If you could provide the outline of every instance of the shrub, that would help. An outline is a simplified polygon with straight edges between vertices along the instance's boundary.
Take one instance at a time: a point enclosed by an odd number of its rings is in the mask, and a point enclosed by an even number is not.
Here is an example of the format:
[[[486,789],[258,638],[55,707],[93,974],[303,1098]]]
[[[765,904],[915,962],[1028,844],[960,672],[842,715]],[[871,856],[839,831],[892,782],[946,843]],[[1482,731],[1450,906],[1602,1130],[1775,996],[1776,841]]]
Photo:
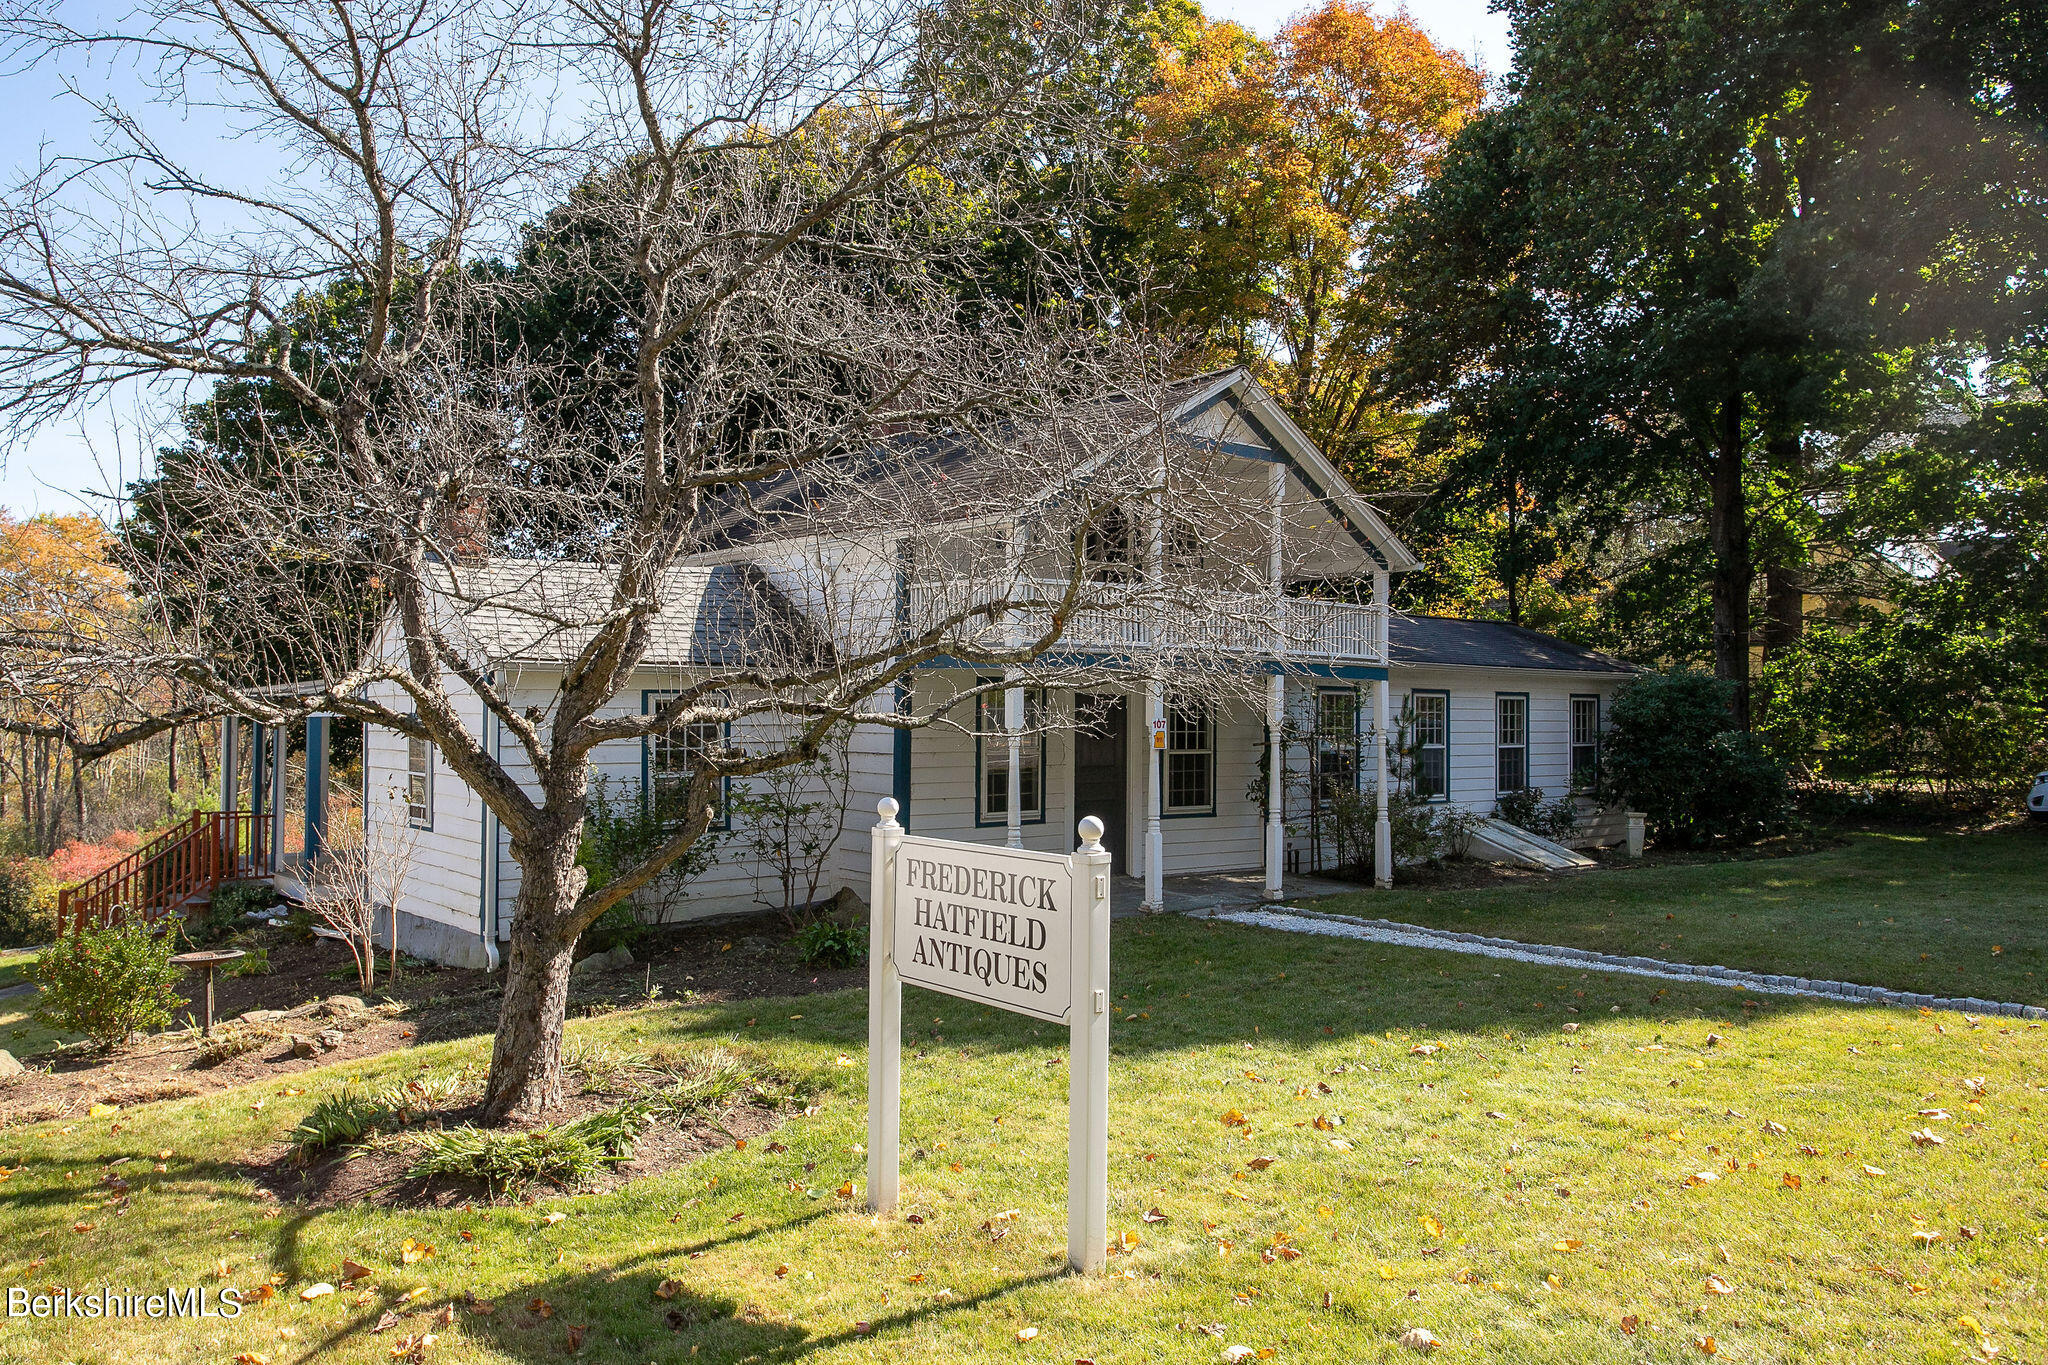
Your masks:
[[[221,970],[227,975],[238,977],[253,977],[271,974],[272,966],[268,959],[267,948],[259,947],[247,950],[244,957],[227,963]]]
[[[831,967],[848,967],[866,961],[868,952],[868,929],[866,925],[847,925],[828,919],[818,919],[805,924],[794,933],[791,940],[802,962],[808,965]]]
[[[1730,727],[1733,685],[1695,672],[1638,677],[1616,696],[1604,745],[1600,797],[1643,812],[1651,838],[1688,847],[1720,840],[1750,839],[1782,830],[1790,820],[1790,799],[1784,770],[1766,754],[1754,735]]]
[[[1568,839],[1578,831],[1579,815],[1575,799],[1571,793],[1546,800],[1544,788],[1532,787],[1497,798],[1495,817],[1528,832],[1550,840]]]
[[[0,863],[0,948],[15,948],[48,943],[54,935],[55,924],[56,884],[43,860],[28,858],[11,858]]]
[[[58,1031],[81,1033],[99,1050],[111,1050],[139,1029],[168,1025],[173,1008],[186,1002],[174,990],[180,973],[170,962],[172,947],[169,937],[153,935],[142,923],[130,922],[59,937],[36,961],[30,974],[41,990],[33,1017]]]
[[[257,881],[227,882],[215,888],[202,914],[188,913],[182,925],[182,931],[189,942],[201,946],[216,944],[249,927],[245,915],[252,910],[266,909],[278,903],[277,893],[269,883]]]
[[[133,830],[118,830],[97,844],[75,839],[63,843],[49,858],[50,874],[59,885],[67,885],[81,881],[111,866],[140,846],[143,837]]]
[[[657,786],[653,792],[642,792],[636,785],[601,777],[591,784],[577,863],[587,871],[587,893],[597,893],[621,875],[641,865],[666,845],[680,819],[684,794],[669,786]],[[687,885],[710,866],[722,831],[713,826],[696,845],[669,864],[662,874],[584,932],[592,947],[602,952],[622,943],[630,947],[645,929],[634,907],[647,912],[655,923],[666,923],[687,898]]]

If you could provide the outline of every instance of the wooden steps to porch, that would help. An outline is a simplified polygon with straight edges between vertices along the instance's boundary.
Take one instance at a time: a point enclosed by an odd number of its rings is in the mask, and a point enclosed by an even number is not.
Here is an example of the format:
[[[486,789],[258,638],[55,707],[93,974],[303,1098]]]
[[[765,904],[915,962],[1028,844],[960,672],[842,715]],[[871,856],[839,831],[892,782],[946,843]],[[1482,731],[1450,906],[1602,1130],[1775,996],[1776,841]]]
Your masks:
[[[57,931],[75,933],[89,923],[104,926],[135,920],[152,924],[210,898],[214,890],[225,882],[268,877],[274,870],[274,851],[269,847],[268,822],[249,810],[197,812],[156,835],[116,863],[58,893]]]

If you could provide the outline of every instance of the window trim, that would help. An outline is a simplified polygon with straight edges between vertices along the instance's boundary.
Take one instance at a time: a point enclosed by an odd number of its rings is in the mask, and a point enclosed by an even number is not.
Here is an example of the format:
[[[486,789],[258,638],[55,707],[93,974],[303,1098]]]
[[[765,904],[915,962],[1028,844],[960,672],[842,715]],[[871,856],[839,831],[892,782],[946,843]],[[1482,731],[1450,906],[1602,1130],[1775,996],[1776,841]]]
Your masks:
[[[1532,711],[1529,692],[1496,691],[1495,696],[1494,734],[1496,796],[1510,795],[1531,789],[1530,750]],[[1502,742],[1501,702],[1511,699],[1519,700],[1521,704],[1521,740],[1518,745],[1509,745]],[[1503,788],[1500,784],[1500,755],[1509,748],[1518,748],[1521,754],[1522,784],[1516,788]]]
[[[434,829],[435,761],[436,746],[430,740],[418,739],[400,732],[400,738],[406,747],[407,757],[405,768],[407,779],[404,795],[408,828],[430,832]],[[412,787],[412,747],[419,744],[425,757],[420,774],[423,797],[420,806],[424,814],[418,817],[413,816]],[[410,719],[417,720],[416,712]],[[367,801],[365,806],[367,818]]]
[[[1207,749],[1177,749],[1172,747],[1173,737],[1172,713],[1176,704],[1174,698],[1166,697],[1161,709],[1166,719],[1168,748],[1152,752],[1158,771],[1162,819],[1213,818],[1217,813],[1217,781],[1219,722],[1213,707],[1203,706],[1198,708],[1205,717],[1208,742]],[[1207,804],[1200,806],[1194,805],[1175,807],[1168,804],[1170,785],[1170,758],[1175,754],[1207,754]]]
[[[1443,754],[1443,789],[1441,793],[1422,797],[1423,802],[1434,804],[1449,804],[1451,797],[1451,748],[1452,724],[1451,690],[1443,688],[1411,688],[1408,697],[1411,719],[1415,713],[1414,708],[1415,698],[1424,696],[1441,698],[1443,703],[1443,740],[1440,746]],[[1417,744],[1418,756],[1423,747],[1418,739]],[[1412,775],[1410,782],[1412,792],[1414,781]]]
[[[985,808],[987,795],[986,744],[993,741],[994,736],[984,736],[980,709],[986,701],[1007,708],[1006,688],[999,692],[982,692],[975,695],[975,828],[1007,828],[1008,812],[989,813]],[[1020,815],[1019,825],[1041,825],[1046,822],[1048,800],[1046,728],[1042,723],[1035,738],[1037,746],[1038,798],[1035,812],[1027,807]],[[1044,717],[1048,701],[1045,688],[1024,687],[1025,724],[1029,727],[1035,692],[1040,716]],[[999,676],[977,679],[978,684],[1003,682]],[[1033,737],[1027,734],[1022,739],[1020,748],[1031,745]],[[1007,747],[1007,738],[1000,741]]]
[[[652,757],[658,736],[650,734],[641,738],[641,780],[640,793],[643,813],[650,809],[653,776]],[[732,827],[731,791],[733,779],[729,774],[721,777],[719,817],[706,828],[729,831]],[[650,716],[655,708],[654,699],[664,700],[679,695],[682,689],[643,689],[641,696],[642,716]],[[732,733],[732,721],[721,722],[721,741],[729,747]]]
[[[1579,766],[1576,760],[1576,750],[1589,746],[1593,751],[1591,773],[1594,778],[1598,778],[1602,754],[1601,697],[1599,693],[1585,694],[1570,694],[1568,702],[1567,769],[1570,781],[1577,782],[1579,773]],[[1589,744],[1582,745],[1576,738],[1576,715],[1578,702],[1591,702],[1593,712],[1592,736]]]

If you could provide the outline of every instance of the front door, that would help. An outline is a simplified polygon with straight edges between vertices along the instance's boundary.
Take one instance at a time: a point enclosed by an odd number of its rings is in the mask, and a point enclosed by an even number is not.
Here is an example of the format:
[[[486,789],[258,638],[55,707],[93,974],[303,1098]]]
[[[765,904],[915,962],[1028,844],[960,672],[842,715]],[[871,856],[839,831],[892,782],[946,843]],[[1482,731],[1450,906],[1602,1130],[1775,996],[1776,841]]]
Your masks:
[[[1119,872],[1126,871],[1126,699],[1115,694],[1078,695],[1074,771],[1076,820],[1092,815],[1102,820],[1105,826],[1104,845],[1114,857],[1113,867]]]

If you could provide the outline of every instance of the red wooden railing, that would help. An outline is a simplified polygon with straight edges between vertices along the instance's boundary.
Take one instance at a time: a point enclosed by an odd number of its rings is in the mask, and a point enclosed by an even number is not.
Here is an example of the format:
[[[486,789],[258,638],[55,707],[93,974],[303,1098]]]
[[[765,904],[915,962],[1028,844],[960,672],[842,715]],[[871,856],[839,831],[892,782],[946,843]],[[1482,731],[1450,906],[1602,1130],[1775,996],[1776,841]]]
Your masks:
[[[178,909],[194,896],[207,895],[224,882],[265,877],[275,870],[268,837],[269,819],[248,811],[198,812],[152,838],[116,863],[58,893],[57,925],[60,932],[75,932],[88,923],[104,926],[134,918],[152,923]]]

